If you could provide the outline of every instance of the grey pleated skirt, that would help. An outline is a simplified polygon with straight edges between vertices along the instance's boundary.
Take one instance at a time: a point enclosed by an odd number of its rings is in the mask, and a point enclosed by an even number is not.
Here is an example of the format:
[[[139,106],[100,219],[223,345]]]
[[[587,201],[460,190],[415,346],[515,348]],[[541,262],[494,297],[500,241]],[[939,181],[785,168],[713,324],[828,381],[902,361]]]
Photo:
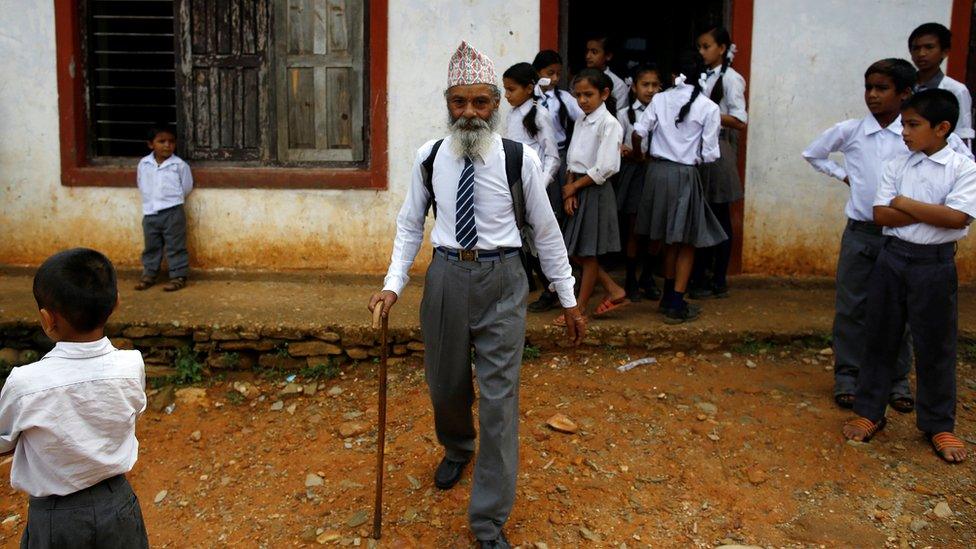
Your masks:
[[[569,256],[590,257],[620,251],[619,225],[617,216],[616,201],[612,185],[608,182],[602,185],[591,185],[578,192],[579,206],[574,216],[567,216],[563,226],[563,234]]]
[[[633,215],[637,213],[642,196],[648,163],[640,162],[622,161],[620,170],[615,181],[615,192],[618,212],[627,215]]]
[[[667,244],[683,243],[699,248],[712,247],[728,238],[714,214],[704,199],[697,167],[654,158],[649,165],[637,219],[636,234],[646,235],[652,240],[659,240]]]
[[[699,166],[705,200],[710,203],[730,203],[740,200],[743,196],[742,185],[738,169],[738,132],[734,130],[723,129],[719,137],[720,157],[717,161]]]

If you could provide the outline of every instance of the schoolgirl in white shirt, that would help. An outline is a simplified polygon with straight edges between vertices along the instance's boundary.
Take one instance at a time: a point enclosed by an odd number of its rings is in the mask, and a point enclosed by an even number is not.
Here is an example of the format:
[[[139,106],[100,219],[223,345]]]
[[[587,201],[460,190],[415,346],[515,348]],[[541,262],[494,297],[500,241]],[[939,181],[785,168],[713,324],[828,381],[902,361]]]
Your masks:
[[[620,250],[619,229],[614,192],[609,180],[619,170],[620,162],[619,148],[623,130],[614,116],[615,102],[611,95],[612,83],[604,73],[595,69],[585,69],[574,79],[573,87],[579,106],[586,116],[577,123],[568,153],[568,167],[567,184],[563,187],[564,207],[567,218],[563,231],[567,250],[571,258],[582,270],[578,301],[580,310],[584,312],[597,282],[605,289],[606,295],[592,314],[600,316],[629,303],[624,290],[599,265],[598,256]]]
[[[724,27],[716,27],[700,35],[697,40],[697,47],[706,67],[702,93],[718,105],[721,117],[721,130],[719,136],[720,156],[718,160],[700,166],[704,196],[729,238],[714,247],[697,250],[689,296],[695,298],[726,297],[728,293],[727,273],[732,250],[732,228],[730,205],[743,197],[742,183],[738,171],[738,150],[739,132],[746,128],[747,118],[745,95],[745,80],[731,65],[736,50],[729,33]]]
[[[719,107],[703,95],[699,80],[695,78],[689,82],[685,75],[700,75],[702,67],[695,52],[685,52],[679,59],[680,74],[676,75],[674,87],[656,95],[635,125],[635,131],[644,140],[653,135],[648,149],[653,159],[649,166],[638,214],[636,232],[654,241],[663,241],[665,286],[659,310],[665,313],[667,323],[680,323],[697,318],[700,309],[687,303],[684,298],[694,261],[695,248],[713,246],[728,237],[703,197],[698,165],[719,159],[718,137],[720,121]]]
[[[626,242],[624,246],[626,257],[626,278],[625,289],[632,302],[641,301],[641,294],[652,300],[660,300],[660,291],[654,283],[652,262],[656,252],[650,253],[646,246],[640,248],[638,236],[635,231],[637,214],[642,195],[648,162],[648,143],[634,133],[634,124],[650,103],[653,96],[662,89],[662,80],[658,69],[652,65],[638,65],[631,73],[631,87],[628,105],[617,112],[617,119],[623,129],[621,148],[621,169],[614,183],[618,211],[622,227],[626,229]],[[644,266],[639,280],[637,277],[637,268],[643,262]]]
[[[512,66],[503,73],[503,86],[506,99],[512,107],[507,117],[505,134],[508,139],[520,142],[535,151],[542,162],[543,181],[546,187],[555,186],[560,166],[560,161],[557,144],[554,136],[547,111],[539,107],[534,92],[538,79],[537,72],[531,64],[523,62]],[[523,234],[523,241],[528,252],[525,257],[530,291],[534,291],[536,286],[533,274],[537,275],[542,287],[547,290],[549,282],[542,270],[538,255],[533,248],[531,235]],[[554,294],[550,299],[555,303]],[[526,226],[525,231],[532,230]]]

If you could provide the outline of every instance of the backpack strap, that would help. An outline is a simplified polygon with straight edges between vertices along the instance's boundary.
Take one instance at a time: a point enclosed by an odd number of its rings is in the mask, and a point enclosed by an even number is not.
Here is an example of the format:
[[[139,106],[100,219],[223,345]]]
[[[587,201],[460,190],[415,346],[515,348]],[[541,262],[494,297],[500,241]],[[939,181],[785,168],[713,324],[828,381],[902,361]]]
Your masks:
[[[426,212],[433,210],[433,214],[436,220],[437,213],[436,202],[432,182],[432,177],[434,161],[437,153],[444,139],[440,139],[434,143],[427,158],[421,163],[422,173],[424,186],[428,193],[429,199]]]
[[[521,231],[526,224],[526,215],[525,196],[522,178],[523,154],[523,144],[519,142],[502,137],[503,148],[505,157],[505,166],[507,179],[513,202],[513,207],[517,228]]]

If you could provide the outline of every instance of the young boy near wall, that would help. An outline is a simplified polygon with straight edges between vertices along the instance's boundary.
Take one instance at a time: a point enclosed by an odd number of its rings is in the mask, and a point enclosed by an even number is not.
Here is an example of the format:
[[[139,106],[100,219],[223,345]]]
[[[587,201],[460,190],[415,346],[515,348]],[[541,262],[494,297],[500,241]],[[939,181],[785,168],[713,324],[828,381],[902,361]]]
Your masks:
[[[937,456],[950,463],[965,461],[967,453],[964,443],[954,433],[956,394],[955,378],[958,313],[958,282],[954,258],[957,241],[965,237],[976,210],[976,162],[948,147],[947,139],[959,115],[959,104],[952,92],[936,89],[919,92],[907,102],[902,112],[903,137],[911,153],[888,162],[874,202],[874,221],[884,227],[885,240],[872,274],[872,284],[868,291],[866,357],[859,374],[854,410],[857,416],[846,423],[842,431],[848,440],[868,441],[886,425],[885,408],[898,351],[907,323],[911,326],[917,370],[917,427],[925,434]]]
[[[146,290],[155,284],[161,264],[164,249],[166,253],[170,281],[163,289],[168,292],[180,290],[186,285],[189,268],[189,258],[186,246],[186,218],[183,203],[193,187],[193,180],[189,166],[175,154],[176,142],[175,130],[165,125],[151,127],[148,133],[148,145],[152,152],[141,159],[137,167],[137,184],[142,198],[144,245],[142,256],[143,274],[135,290]]]
[[[135,422],[146,406],[144,363],[140,351],[115,349],[104,335],[104,325],[118,304],[117,276],[111,262],[99,252],[78,247],[54,255],[43,263],[34,277],[33,290],[43,330],[56,346],[37,362],[12,369],[0,394],[0,452],[14,452],[10,481],[12,487],[30,495],[27,524],[20,547],[34,548],[57,547],[149,547],[139,502],[125,476],[137,460],[139,446],[135,434]]]

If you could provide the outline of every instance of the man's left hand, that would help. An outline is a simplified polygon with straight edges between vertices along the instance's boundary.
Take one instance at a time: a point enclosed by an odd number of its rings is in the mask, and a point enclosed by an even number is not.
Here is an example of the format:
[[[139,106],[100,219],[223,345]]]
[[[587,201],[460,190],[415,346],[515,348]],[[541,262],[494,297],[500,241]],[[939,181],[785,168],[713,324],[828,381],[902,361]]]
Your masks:
[[[586,318],[583,316],[578,307],[564,308],[564,316],[566,324],[567,334],[568,338],[574,346],[578,346],[584,338],[586,330]]]

